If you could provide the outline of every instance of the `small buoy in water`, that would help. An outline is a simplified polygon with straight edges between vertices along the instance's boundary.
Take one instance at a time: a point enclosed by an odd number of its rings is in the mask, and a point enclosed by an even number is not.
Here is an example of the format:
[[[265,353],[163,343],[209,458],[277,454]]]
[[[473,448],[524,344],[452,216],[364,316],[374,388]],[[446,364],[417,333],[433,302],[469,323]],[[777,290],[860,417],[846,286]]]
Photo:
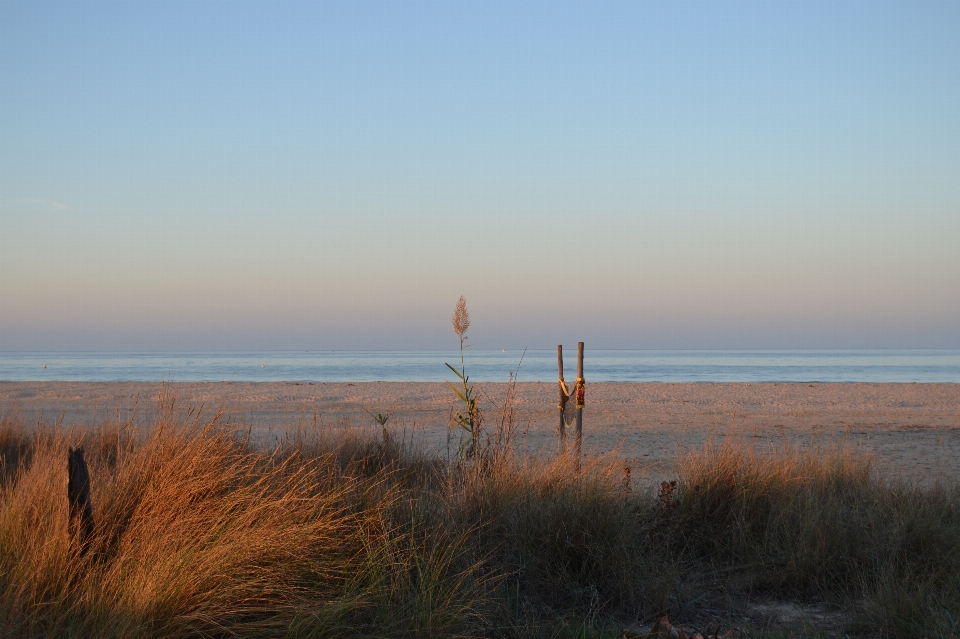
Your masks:
[[[265,364],[262,364],[261,367],[264,368],[265,368]]]
[[[47,367],[47,365],[45,364],[43,364],[43,368],[46,369]]]
[[[502,352],[505,352],[505,349],[502,349]]]

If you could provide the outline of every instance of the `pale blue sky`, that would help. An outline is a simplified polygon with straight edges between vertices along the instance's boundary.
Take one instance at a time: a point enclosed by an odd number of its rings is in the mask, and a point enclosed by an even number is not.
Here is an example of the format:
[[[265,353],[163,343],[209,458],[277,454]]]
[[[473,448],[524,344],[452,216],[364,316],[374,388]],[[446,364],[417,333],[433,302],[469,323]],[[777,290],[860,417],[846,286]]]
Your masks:
[[[223,2],[3,2],[0,6],[0,350],[417,349],[455,345],[449,318],[458,295],[466,295],[480,348],[543,347],[583,340],[597,348],[719,348],[960,347],[960,3],[885,2]]]

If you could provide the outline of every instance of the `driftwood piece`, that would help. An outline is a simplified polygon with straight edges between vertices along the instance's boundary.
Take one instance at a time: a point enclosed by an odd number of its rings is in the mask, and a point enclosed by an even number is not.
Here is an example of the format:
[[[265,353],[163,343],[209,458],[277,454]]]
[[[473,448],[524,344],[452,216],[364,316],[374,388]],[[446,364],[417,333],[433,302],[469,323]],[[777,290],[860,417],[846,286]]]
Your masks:
[[[84,457],[84,452],[82,447],[68,449],[68,491],[69,513],[69,530],[71,546],[82,556],[86,553],[93,532],[94,524],[90,491],[90,476]]]

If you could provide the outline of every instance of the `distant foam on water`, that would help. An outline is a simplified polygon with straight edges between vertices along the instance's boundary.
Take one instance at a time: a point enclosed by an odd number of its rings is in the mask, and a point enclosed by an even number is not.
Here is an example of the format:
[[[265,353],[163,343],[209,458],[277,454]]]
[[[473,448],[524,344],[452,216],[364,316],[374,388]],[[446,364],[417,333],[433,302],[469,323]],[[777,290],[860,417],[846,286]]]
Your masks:
[[[0,381],[315,381],[319,382],[408,381],[443,381],[453,377],[444,362],[459,363],[459,351],[396,352],[344,351],[303,352],[156,353],[0,353]],[[588,350],[585,357],[585,376],[588,382],[917,382],[939,382],[960,383],[960,350],[796,350],[774,351],[710,351]],[[519,362],[522,351],[487,351],[470,349],[467,354],[467,371],[473,381],[506,381]],[[557,377],[555,350],[526,351],[519,373],[519,380],[553,382]],[[565,358],[566,378],[575,377],[576,351],[572,348]]]

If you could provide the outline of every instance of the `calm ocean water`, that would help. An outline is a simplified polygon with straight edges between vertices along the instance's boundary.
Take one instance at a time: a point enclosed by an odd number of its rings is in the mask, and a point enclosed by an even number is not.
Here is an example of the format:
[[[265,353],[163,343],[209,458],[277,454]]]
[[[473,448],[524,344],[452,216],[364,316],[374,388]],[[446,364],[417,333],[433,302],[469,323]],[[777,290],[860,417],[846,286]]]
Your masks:
[[[0,353],[0,381],[441,381],[454,378],[443,363],[459,363],[458,351],[396,352],[323,351],[313,352],[149,353]],[[586,350],[585,375],[588,381],[743,382],[960,382],[960,350],[847,350],[715,351]],[[519,363],[522,351],[483,351],[470,349],[466,355],[468,373],[474,381],[505,381]],[[527,351],[519,370],[519,381],[553,381],[557,376],[555,350]],[[565,378],[576,378],[576,350],[565,351]]]

